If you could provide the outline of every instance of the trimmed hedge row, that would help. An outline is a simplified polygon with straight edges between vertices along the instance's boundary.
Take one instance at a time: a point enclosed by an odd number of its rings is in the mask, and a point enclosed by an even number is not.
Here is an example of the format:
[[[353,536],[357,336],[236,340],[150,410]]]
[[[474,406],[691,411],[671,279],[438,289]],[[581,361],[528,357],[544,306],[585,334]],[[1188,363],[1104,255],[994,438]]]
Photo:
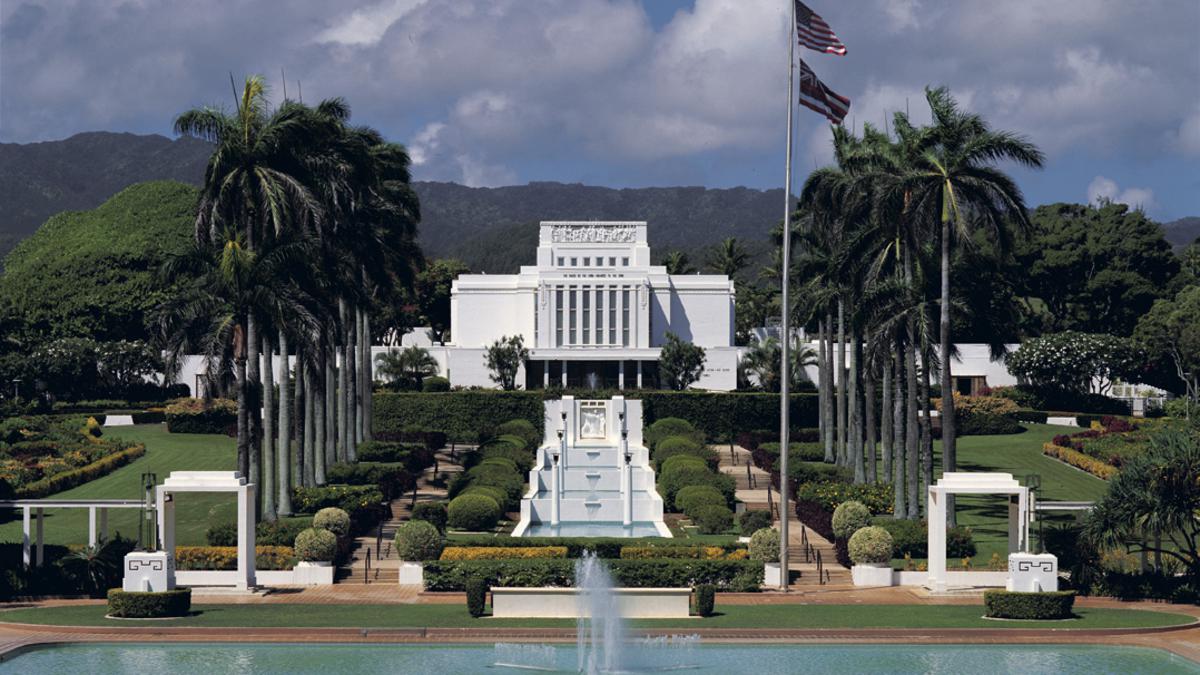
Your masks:
[[[279,546],[290,547],[294,542],[295,538],[300,532],[313,526],[312,519],[300,517],[279,519],[273,522],[267,521],[259,522],[255,529],[255,540],[256,546]],[[234,522],[224,522],[210,526],[204,535],[209,546],[220,547],[237,547],[238,525]]]
[[[655,537],[629,538],[553,537],[513,537],[481,535],[464,537],[456,536],[447,542],[453,546],[466,547],[494,547],[517,548],[529,547],[562,546],[567,548],[567,557],[572,559],[581,557],[585,551],[593,553],[599,558],[614,559],[622,557],[621,553],[624,548],[675,548],[679,546],[669,539]],[[728,553],[745,547],[731,538],[729,543],[723,545],[706,543],[705,547],[721,548]]]
[[[731,551],[719,546],[705,546],[671,545],[669,546],[627,546],[621,548],[619,558],[624,559],[687,559],[710,560],[743,560],[748,558],[748,552],[746,548],[738,548]]]
[[[362,486],[373,486],[378,488],[384,500],[392,500],[401,494],[410,490],[416,485],[416,477],[401,463],[365,462],[361,461],[356,463],[339,462],[328,467],[326,476],[329,483]]]
[[[185,588],[156,592],[129,592],[114,588],[109,590],[107,595],[109,616],[124,618],[157,618],[186,616],[190,610],[191,600],[191,588]]]
[[[165,419],[169,433],[197,434],[224,434],[229,426],[237,422],[237,403],[227,399],[214,399],[207,401],[201,399],[189,398],[176,401],[167,406],[165,410]]]
[[[992,618],[1031,620],[1056,620],[1073,618],[1073,603],[1076,595],[1074,591],[1014,592],[1003,590],[989,590],[984,593],[986,616]]]
[[[1043,447],[1044,454],[1089,473],[1104,480],[1108,480],[1118,473],[1118,469],[1109,464],[1073,449],[1063,447],[1047,442]]]
[[[378,392],[374,394],[373,428],[376,438],[400,441],[399,435],[413,426],[444,431],[449,440],[462,443],[473,443],[506,422],[515,419],[528,420],[540,440],[544,422],[543,399],[560,397],[559,391],[512,391],[473,390],[440,393]],[[660,419],[674,417],[687,420],[711,439],[728,439],[738,432],[749,429],[770,429],[779,427],[779,394],[749,392],[649,391],[630,390],[621,393],[630,399],[641,399],[644,407],[644,422],[647,426]],[[790,418],[796,426],[817,427],[817,396],[813,394],[792,394],[790,398]]]
[[[443,561],[459,561],[505,559],[567,559],[567,548],[562,546],[516,547],[469,547],[449,546],[443,549],[439,559]]]
[[[146,451],[144,445],[139,444],[107,456],[77,469],[61,472],[21,486],[16,491],[16,497],[24,499],[37,499],[82,485],[112,472],[143,456]]]
[[[757,591],[763,582],[763,567],[760,562],[747,560],[694,560],[678,559],[662,560],[615,559],[606,561],[615,583],[623,587],[644,588],[690,586],[711,584],[720,590],[743,592]],[[465,591],[468,579],[477,578],[492,587],[568,587],[574,585],[575,564],[572,560],[550,559],[502,560],[442,561],[426,563],[424,570],[425,586],[427,591]]]

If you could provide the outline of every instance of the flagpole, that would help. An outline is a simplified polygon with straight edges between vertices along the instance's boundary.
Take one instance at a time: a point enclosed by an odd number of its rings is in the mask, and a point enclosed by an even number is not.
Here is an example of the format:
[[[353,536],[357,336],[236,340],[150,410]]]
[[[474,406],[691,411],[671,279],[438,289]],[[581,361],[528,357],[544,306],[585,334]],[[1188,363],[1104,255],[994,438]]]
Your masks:
[[[787,592],[789,587],[788,550],[789,497],[788,460],[790,445],[789,432],[790,382],[789,369],[790,335],[789,280],[790,274],[791,201],[792,173],[794,89],[796,31],[796,9],[795,0],[788,0],[791,7],[791,16],[789,26],[789,71],[788,75],[785,189],[785,212],[782,249],[781,327],[780,440],[780,591]]]

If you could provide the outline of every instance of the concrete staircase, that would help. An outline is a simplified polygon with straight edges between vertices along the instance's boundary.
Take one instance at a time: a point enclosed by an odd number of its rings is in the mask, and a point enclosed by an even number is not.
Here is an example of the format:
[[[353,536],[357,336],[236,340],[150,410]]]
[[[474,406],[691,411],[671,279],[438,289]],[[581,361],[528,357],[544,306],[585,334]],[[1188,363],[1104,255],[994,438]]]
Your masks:
[[[337,570],[335,584],[369,584],[384,583],[394,585],[398,583],[399,560],[395,553],[393,546],[395,531],[401,524],[409,519],[413,498],[411,492],[394,499],[389,505],[390,516],[371,532],[357,538],[353,545],[349,560]],[[446,499],[446,488],[432,484],[438,475],[445,474],[447,485],[462,468],[458,461],[462,449],[452,454],[448,447],[438,452],[436,466],[428,468],[418,480],[416,502],[438,501]]]

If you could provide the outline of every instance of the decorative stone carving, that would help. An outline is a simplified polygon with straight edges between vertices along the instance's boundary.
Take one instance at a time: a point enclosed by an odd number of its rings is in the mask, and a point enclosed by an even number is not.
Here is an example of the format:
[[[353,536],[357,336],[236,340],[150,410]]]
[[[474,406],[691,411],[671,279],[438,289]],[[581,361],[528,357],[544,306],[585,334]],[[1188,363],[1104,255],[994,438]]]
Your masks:
[[[634,243],[636,239],[636,226],[625,224],[563,224],[553,226],[551,236],[552,242],[567,243]]]

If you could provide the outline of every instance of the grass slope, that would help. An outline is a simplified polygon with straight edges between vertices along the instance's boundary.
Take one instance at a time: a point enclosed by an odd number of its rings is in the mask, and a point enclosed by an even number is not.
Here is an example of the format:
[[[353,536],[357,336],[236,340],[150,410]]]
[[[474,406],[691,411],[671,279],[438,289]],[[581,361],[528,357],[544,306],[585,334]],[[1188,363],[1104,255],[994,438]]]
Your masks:
[[[168,434],[164,424],[105,429],[105,435],[144,443],[148,451],[143,457],[103,477],[53,496],[64,499],[139,499],[142,473],[155,473],[160,484],[172,471],[193,470],[234,470],[236,463],[234,439],[221,435]],[[205,545],[204,534],[210,523],[236,519],[236,507],[234,494],[182,494],[178,499],[176,512],[177,544],[182,545]],[[46,511],[44,530],[45,542],[49,544],[85,544],[88,538],[87,509],[51,509]],[[118,532],[130,537],[136,536],[137,509],[111,509],[108,520],[110,534]],[[21,542],[21,525],[20,519],[0,525],[0,541]]]
[[[1179,625],[1191,622],[1193,617],[1172,613],[1131,609],[1077,608],[1079,619],[1067,622],[1012,622],[984,620],[982,606],[846,605],[719,605],[717,615],[706,619],[630,621],[635,628],[792,628],[796,629],[913,628],[1052,628],[1056,629],[1139,628]],[[436,627],[515,628],[574,627],[574,620],[532,619],[472,619],[463,605],[217,605],[201,604],[192,606],[195,613],[187,618],[149,622],[154,626],[233,627],[315,627],[404,628]],[[0,611],[0,622],[119,627],[142,624],[103,618],[107,610],[104,604]]]

